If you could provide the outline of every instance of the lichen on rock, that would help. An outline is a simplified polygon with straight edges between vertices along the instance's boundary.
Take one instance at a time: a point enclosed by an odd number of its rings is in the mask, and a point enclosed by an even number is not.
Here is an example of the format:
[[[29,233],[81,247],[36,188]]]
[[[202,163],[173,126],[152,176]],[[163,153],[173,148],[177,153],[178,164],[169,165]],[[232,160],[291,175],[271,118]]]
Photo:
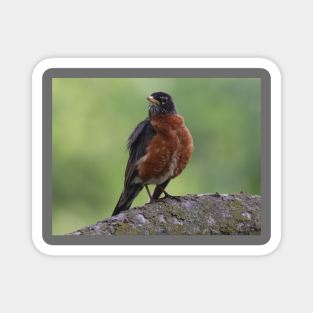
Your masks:
[[[98,222],[94,225],[89,226],[71,233],[71,235],[99,235],[103,236],[122,235],[239,235],[260,234],[261,228],[260,216],[261,212],[261,196],[249,195],[243,193],[239,193],[227,195],[217,194],[188,195],[175,198],[163,198],[151,203],[122,212],[117,215]]]

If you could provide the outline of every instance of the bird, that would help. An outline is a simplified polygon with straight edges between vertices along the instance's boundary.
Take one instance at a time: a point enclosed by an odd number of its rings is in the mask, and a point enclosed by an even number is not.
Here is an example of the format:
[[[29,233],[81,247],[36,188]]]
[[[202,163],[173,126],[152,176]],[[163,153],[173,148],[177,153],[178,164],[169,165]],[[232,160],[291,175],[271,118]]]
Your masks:
[[[128,138],[127,147],[129,152],[129,156],[125,171],[124,186],[123,190],[113,211],[112,216],[116,215],[130,208],[133,201],[141,191],[145,186],[151,202],[157,201],[163,192],[165,197],[177,198],[167,193],[165,189],[171,180],[180,175],[187,165],[192,155],[194,148],[193,139],[189,130],[185,125],[183,117],[177,113],[175,104],[172,97],[167,93],[160,91],[151,94],[147,97],[148,103],[148,117],[139,123]],[[152,196],[148,187],[151,184],[156,185]]]

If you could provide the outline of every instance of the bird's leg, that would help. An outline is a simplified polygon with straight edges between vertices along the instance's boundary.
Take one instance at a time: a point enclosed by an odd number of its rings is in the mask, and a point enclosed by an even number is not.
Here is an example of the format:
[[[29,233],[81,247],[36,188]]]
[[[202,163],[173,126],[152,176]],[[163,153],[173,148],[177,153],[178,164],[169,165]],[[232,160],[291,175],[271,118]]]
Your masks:
[[[146,189],[150,199],[150,202],[148,203],[152,203],[154,200],[151,195],[150,191],[148,187],[148,185],[144,185]]]
[[[176,201],[181,201],[179,197],[180,196],[176,196],[170,195],[170,194],[166,192],[165,187],[164,189],[161,185],[160,187],[162,191],[165,196],[164,198],[168,198],[178,200]]]

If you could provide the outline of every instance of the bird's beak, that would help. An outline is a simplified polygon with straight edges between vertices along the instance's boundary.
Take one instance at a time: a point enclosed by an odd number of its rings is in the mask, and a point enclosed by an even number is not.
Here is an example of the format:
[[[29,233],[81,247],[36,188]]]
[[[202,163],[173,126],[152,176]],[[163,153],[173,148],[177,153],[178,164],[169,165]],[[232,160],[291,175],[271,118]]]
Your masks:
[[[149,102],[150,103],[154,105],[158,105],[161,103],[152,96],[148,96],[147,99]]]

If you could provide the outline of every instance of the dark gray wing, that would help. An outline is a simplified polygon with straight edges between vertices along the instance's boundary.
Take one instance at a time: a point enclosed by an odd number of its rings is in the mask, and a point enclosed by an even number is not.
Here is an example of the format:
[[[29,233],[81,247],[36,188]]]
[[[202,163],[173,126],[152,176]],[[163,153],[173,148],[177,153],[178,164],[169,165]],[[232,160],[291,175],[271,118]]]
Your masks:
[[[138,124],[128,139],[127,147],[129,151],[129,158],[126,169],[125,174],[125,178],[124,187],[129,186],[137,175],[138,174],[137,165],[138,160],[146,154],[147,146],[148,148],[149,143],[156,133],[151,124],[149,117]]]

